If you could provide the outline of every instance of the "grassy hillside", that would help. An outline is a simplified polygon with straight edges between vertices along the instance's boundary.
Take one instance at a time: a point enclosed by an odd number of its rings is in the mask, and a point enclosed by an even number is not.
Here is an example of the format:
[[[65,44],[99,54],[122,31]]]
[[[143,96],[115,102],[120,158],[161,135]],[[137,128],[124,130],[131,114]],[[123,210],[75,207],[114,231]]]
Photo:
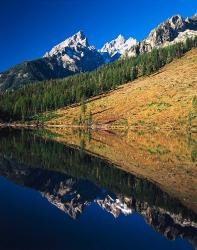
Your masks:
[[[109,93],[92,98],[82,108],[81,105],[76,105],[71,107],[63,108],[53,112],[52,119],[47,120],[47,125],[84,125],[81,121],[89,119],[89,123],[94,126],[111,127],[135,127],[139,128],[143,127],[150,128],[177,129],[184,129],[192,128],[194,131],[197,127],[197,103],[196,99],[197,93],[197,49],[193,49],[180,59],[177,59],[164,67],[156,73],[146,77],[142,77],[130,83],[124,85]]]
[[[136,57],[122,59],[115,62],[107,64],[94,71],[78,74],[77,75],[62,79],[58,79],[29,84],[18,90],[14,91],[7,91],[4,93],[0,93],[0,119],[4,121],[16,121],[20,120],[22,121],[37,120],[41,113],[58,109],[63,107],[82,102],[87,99],[93,97],[106,93],[117,88],[117,87],[143,76],[147,76],[157,72],[160,69],[174,60],[183,56],[193,48],[197,48],[197,37],[193,39],[187,39],[186,43],[179,43],[163,48],[153,50],[149,53],[145,53]]]

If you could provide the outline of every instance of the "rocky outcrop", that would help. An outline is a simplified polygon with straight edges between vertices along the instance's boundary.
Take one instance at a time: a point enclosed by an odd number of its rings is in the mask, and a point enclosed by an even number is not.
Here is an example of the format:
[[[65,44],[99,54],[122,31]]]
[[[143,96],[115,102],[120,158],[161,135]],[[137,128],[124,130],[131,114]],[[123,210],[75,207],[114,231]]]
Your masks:
[[[173,41],[178,35],[180,31],[181,32],[182,32],[186,30],[186,24],[184,20],[181,16],[177,15],[172,17],[165,22],[159,25],[156,29],[152,30],[148,37],[143,41],[141,42],[140,47],[140,53],[149,52],[154,48],[157,47],[165,45],[165,43]]]
[[[184,19],[184,18],[179,15],[175,15],[170,18],[156,27],[156,28],[151,31],[148,37],[141,42],[135,46],[134,46],[129,50],[126,51],[127,54],[131,56],[133,54],[140,54],[149,52],[153,49],[155,48],[164,47],[180,42],[185,42],[187,38],[194,38],[197,34],[197,27],[196,14],[192,17]]]

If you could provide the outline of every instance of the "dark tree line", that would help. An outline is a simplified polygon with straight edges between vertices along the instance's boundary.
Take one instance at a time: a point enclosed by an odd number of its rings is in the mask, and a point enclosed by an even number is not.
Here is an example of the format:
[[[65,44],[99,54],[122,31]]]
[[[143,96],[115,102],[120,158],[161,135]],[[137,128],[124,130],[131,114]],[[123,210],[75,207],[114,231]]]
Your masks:
[[[134,80],[139,77],[145,75],[150,75],[174,59],[183,56],[188,51],[197,46],[197,37],[193,39],[187,39],[186,44],[179,43],[165,48],[155,49],[152,52],[143,54],[136,57],[123,59],[103,66],[92,72],[83,73],[62,79],[54,80],[49,80],[27,85],[20,89],[15,91],[9,91],[0,95],[0,119],[9,121],[16,120],[29,120],[39,113],[45,112],[76,103],[78,103],[84,98],[89,98],[114,89],[120,85]]]

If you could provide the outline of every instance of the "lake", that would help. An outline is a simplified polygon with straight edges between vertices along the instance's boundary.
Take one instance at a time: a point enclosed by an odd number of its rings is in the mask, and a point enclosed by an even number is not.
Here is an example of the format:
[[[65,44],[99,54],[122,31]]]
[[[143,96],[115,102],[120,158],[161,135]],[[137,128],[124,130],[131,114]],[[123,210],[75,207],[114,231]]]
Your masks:
[[[123,250],[131,249],[138,250],[188,250],[197,248],[197,163],[197,141],[195,135],[186,135],[134,132],[117,133],[113,131],[97,131],[61,130],[53,129],[49,131],[37,130],[11,129],[5,128],[0,130],[0,249],[7,250],[17,249],[24,250],[76,249]]]

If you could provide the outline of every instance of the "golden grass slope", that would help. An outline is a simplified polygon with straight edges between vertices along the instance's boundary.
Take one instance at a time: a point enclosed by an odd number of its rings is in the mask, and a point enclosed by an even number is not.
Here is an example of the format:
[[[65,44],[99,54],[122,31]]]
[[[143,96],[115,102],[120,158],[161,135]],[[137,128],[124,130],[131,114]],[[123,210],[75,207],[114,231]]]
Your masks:
[[[148,128],[179,129],[187,129],[189,125],[189,114],[192,110],[192,100],[195,95],[197,95],[197,49],[193,49],[180,59],[175,60],[163,68],[158,72],[148,77],[143,77],[124,85],[109,93],[89,100],[87,104],[87,112],[91,111],[93,115],[93,123],[95,126],[128,127],[144,127]],[[80,105],[71,107],[59,109],[55,113],[61,116],[47,122],[48,125],[73,125],[74,119],[79,118],[81,111]],[[196,126],[196,120],[191,122]]]

